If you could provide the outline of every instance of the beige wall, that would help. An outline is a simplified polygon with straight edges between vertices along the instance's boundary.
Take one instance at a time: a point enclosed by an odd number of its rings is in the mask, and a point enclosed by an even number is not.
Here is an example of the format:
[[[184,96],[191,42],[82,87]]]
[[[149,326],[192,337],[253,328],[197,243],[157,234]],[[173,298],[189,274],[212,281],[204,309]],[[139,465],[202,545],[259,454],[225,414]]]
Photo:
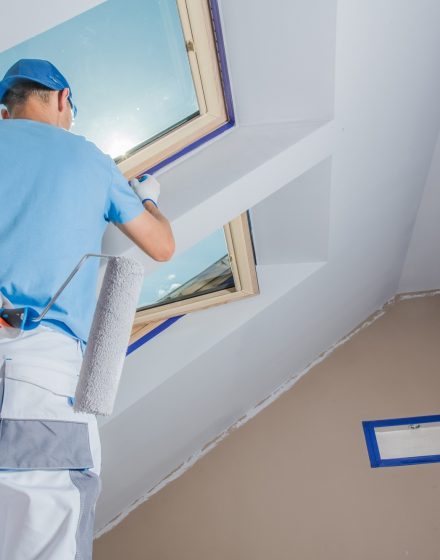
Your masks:
[[[399,559],[436,560],[440,559],[440,464],[378,469],[370,469],[361,424],[362,420],[440,413],[440,296],[399,301],[373,324],[356,335],[313,369],[286,393],[239,429],[234,431],[181,477],[171,483],[134,511],[114,529],[95,541],[94,560],[395,560]]]

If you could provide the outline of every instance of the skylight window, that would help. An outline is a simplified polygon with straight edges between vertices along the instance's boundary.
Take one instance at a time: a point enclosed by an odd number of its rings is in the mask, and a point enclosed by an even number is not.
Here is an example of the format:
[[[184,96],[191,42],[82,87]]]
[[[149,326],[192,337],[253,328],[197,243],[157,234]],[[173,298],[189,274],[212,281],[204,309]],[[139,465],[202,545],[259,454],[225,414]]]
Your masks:
[[[0,53],[0,75],[4,74],[11,65],[21,58],[38,58],[51,60],[69,80],[78,112],[72,132],[86,137],[114,159],[127,178],[154,171],[200,144],[234,125],[234,119],[217,5],[217,0],[106,0],[93,8],[13,47]],[[135,341],[169,318],[259,293],[248,215],[244,213],[183,254],[159,266],[155,273],[146,277],[133,326],[131,342]]]
[[[259,293],[255,260],[250,227],[249,214],[245,212],[186,251],[171,260],[160,264],[153,273],[145,277],[132,332],[131,343],[137,340],[155,328],[166,319],[212,306],[229,302]]]
[[[121,170],[129,177],[147,170],[197,139],[216,129],[228,120],[225,107],[209,6],[206,0],[188,3],[184,0],[107,0],[101,4],[63,23],[0,53],[0,75],[4,74],[9,67],[20,58],[40,58],[50,60],[61,70],[70,83],[78,110],[78,115],[72,129],[73,133],[84,135],[120,163]]]
[[[234,290],[235,286],[224,229],[221,228],[197,244],[188,251],[163,264],[152,274],[145,278],[139,301],[139,310],[143,310],[190,298],[215,292],[222,289]]]

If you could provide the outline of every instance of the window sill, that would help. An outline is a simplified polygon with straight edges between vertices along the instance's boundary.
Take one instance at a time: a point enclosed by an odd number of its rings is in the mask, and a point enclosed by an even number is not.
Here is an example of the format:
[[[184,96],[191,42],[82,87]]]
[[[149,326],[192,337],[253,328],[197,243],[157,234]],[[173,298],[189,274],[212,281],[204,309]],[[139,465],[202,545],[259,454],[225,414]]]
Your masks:
[[[306,280],[325,266],[326,262],[308,262],[274,265],[257,265],[257,271],[260,287],[259,297],[246,298],[233,304],[209,308],[186,315],[180,319],[167,330],[166,337],[159,336],[152,339],[143,348],[139,348],[127,357],[114,411],[111,417],[98,417],[98,424],[102,426],[109,422],[159,386],[222,340],[227,337],[288,292]]]
[[[333,151],[334,121],[308,121],[275,123],[236,126],[173,163],[165,170],[156,174],[161,186],[160,207],[171,223],[176,240],[176,255],[190,247],[285,185],[330,155]],[[145,265],[147,272],[154,269],[158,264],[135,247],[114,227],[109,227],[103,240],[103,251],[135,257]]]

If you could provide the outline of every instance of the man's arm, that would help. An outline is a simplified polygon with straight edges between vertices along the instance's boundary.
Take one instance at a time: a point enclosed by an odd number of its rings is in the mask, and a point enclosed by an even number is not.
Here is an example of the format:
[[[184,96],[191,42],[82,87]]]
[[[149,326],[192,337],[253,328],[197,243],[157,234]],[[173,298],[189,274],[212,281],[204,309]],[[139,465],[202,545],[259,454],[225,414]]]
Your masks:
[[[145,211],[135,218],[125,223],[115,223],[115,225],[139,247],[154,260],[161,261],[166,261],[170,260],[175,250],[175,242],[172,230],[169,222],[152,201],[148,200],[144,204]]]

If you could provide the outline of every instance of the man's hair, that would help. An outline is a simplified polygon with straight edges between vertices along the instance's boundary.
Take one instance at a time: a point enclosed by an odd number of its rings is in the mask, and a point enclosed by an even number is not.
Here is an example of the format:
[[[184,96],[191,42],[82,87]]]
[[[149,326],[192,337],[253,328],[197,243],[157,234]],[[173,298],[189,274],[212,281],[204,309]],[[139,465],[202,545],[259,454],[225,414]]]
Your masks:
[[[49,96],[51,89],[43,85],[33,81],[27,80],[20,80],[15,83],[8,90],[5,95],[2,103],[7,107],[9,113],[13,113],[16,108],[24,105],[28,100],[30,96],[36,96],[41,99],[44,103],[48,103],[51,96]]]

